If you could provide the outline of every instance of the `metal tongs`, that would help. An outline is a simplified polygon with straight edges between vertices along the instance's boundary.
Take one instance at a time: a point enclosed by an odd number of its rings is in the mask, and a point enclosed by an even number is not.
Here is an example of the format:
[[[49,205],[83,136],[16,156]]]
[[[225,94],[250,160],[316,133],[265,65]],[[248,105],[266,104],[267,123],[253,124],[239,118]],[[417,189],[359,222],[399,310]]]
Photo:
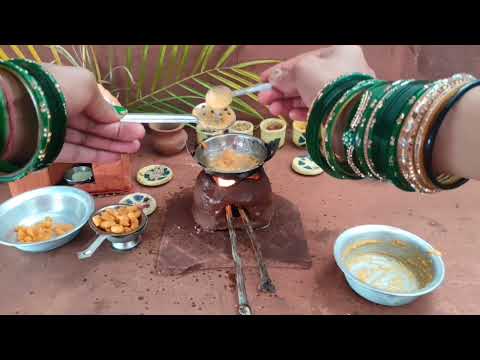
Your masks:
[[[226,209],[226,218],[229,231],[230,238],[232,251],[232,256],[235,264],[236,278],[236,282],[237,290],[239,301],[239,315],[252,315],[251,307],[250,307],[245,286],[245,279],[242,266],[242,262],[240,257],[238,253],[236,232],[234,228],[232,219],[233,215],[231,206],[227,204]]]
[[[232,219],[233,217],[232,208],[229,204],[226,208],[226,218],[231,242],[232,252],[232,256],[235,264],[237,289],[239,301],[239,311],[240,315],[251,315],[252,311],[248,301],[245,285],[245,279],[242,266],[242,262],[237,249],[237,238]],[[245,211],[242,208],[238,209],[243,222],[247,229],[247,232],[252,244],[260,274],[260,283],[259,290],[264,292],[275,293],[276,289],[268,273],[266,265],[263,259],[260,245],[257,241],[250,221]]]

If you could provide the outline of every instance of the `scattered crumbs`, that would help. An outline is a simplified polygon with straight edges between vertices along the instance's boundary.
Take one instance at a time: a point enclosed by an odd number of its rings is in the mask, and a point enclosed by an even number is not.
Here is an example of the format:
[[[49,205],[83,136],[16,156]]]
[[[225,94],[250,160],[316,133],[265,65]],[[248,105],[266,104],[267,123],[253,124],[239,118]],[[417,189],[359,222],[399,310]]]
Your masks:
[[[141,301],[145,298],[143,296],[139,296],[138,299],[140,301]]]

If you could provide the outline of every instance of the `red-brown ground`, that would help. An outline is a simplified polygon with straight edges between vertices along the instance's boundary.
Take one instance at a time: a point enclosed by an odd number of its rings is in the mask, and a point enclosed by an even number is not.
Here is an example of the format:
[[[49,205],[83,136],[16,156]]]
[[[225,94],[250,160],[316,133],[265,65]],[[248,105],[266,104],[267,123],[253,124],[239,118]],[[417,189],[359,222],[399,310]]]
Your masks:
[[[480,314],[480,305],[476,299],[480,294],[480,241],[475,224],[480,224],[480,184],[472,182],[457,191],[431,196],[401,193],[391,186],[373,183],[338,181],[324,174],[313,178],[299,176],[291,171],[290,164],[293,157],[303,152],[288,143],[266,166],[274,191],[298,206],[313,262],[311,270],[280,269],[272,268],[270,274],[278,289],[277,296],[259,294],[255,291],[259,279],[254,268],[246,271],[249,298],[255,314]],[[76,252],[86,247],[92,239],[91,230],[85,229],[80,237],[64,247],[46,254],[27,254],[5,246],[0,249],[0,314],[236,314],[236,296],[233,271],[202,271],[175,277],[163,277],[155,272],[159,237],[153,234],[136,250],[127,254],[114,253],[105,243],[90,260],[77,261]],[[394,225],[416,233],[424,238],[443,253],[446,266],[445,284],[433,294],[402,308],[388,308],[371,304],[357,296],[346,284],[342,275],[334,263],[332,252],[334,240],[339,233],[349,227],[369,223]],[[138,190],[154,194],[161,208],[173,194],[193,185],[199,169],[186,152],[171,158],[153,157],[147,141],[142,152],[135,157],[134,171],[154,161],[171,166],[176,176],[168,185],[153,189],[137,186]],[[161,218],[163,211],[153,214],[151,229],[166,219]],[[8,187],[0,186],[0,201],[9,198]],[[98,205],[114,202],[117,198],[99,200]]]

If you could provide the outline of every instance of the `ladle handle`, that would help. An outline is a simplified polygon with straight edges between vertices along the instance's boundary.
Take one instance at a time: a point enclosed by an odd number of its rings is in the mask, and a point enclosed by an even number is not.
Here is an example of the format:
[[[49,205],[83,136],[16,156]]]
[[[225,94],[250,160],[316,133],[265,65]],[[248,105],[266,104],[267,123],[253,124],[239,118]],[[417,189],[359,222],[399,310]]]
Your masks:
[[[266,146],[268,153],[266,159],[263,161],[265,162],[271,159],[279,148],[280,140],[278,138],[264,145]]]
[[[97,239],[89,245],[89,247],[83,251],[77,253],[78,258],[81,260],[88,258],[90,258],[94,253],[107,238],[109,236],[104,235],[100,235],[102,236],[97,237]]]

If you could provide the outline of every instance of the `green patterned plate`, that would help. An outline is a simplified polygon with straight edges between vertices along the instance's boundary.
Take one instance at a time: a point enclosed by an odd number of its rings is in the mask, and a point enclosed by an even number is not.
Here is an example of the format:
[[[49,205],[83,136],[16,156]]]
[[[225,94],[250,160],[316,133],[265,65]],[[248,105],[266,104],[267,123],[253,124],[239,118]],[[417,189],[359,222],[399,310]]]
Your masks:
[[[173,178],[173,174],[172,170],[168,167],[164,165],[150,165],[139,170],[137,174],[137,181],[144,186],[148,186],[153,187],[162,185],[167,183]]]
[[[145,215],[149,216],[156,210],[157,206],[156,201],[151,195],[144,193],[135,193],[125,196],[120,202],[120,204],[128,205],[133,206],[131,205],[136,205],[139,207],[141,207]]]
[[[302,175],[311,176],[315,176],[321,174],[324,170],[320,167],[313,161],[308,157],[310,156],[298,156],[293,159],[292,164],[292,169],[296,172]]]

